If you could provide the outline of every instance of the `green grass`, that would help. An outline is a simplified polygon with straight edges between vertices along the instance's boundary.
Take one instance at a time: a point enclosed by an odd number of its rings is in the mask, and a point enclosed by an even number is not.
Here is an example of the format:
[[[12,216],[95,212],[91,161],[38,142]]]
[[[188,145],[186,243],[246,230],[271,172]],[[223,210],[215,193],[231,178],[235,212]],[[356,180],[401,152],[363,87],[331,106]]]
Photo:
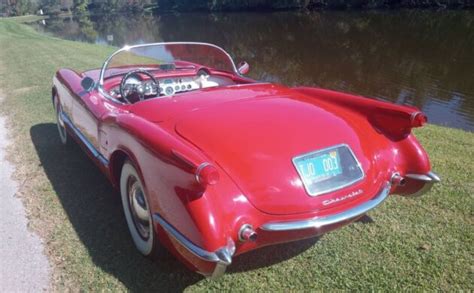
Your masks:
[[[76,145],[66,149],[61,147],[57,136],[51,102],[51,82],[56,69],[67,66],[78,70],[99,66],[113,48],[62,40],[38,34],[32,29],[15,21],[2,19],[0,23],[0,87],[5,98],[0,111],[9,117],[9,129],[14,143],[10,148],[11,160],[17,164],[16,176],[20,184],[20,195],[28,210],[31,228],[39,233],[44,240],[49,257],[54,267],[53,289],[58,290],[130,290],[134,291],[183,290],[276,290],[281,291],[303,289],[405,290],[474,290],[473,234],[474,154],[474,133],[430,125],[415,132],[431,157],[433,168],[442,177],[442,183],[434,187],[430,193],[419,199],[409,199],[393,196],[379,208],[370,213],[371,221],[359,222],[328,234],[317,240],[310,240],[261,249],[236,258],[228,274],[216,281],[207,280],[187,270],[171,256],[165,255],[153,262],[140,256],[135,250],[129,236],[122,213],[119,197],[106,180]]]

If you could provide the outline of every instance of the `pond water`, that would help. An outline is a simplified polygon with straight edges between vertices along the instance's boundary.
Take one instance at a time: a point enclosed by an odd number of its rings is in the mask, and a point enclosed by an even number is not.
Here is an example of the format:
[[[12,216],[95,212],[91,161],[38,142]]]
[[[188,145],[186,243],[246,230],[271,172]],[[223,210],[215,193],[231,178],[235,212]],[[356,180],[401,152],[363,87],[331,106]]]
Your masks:
[[[195,41],[215,43],[230,52],[237,62],[244,60],[252,66],[249,76],[259,80],[277,82],[292,86],[299,85],[316,86],[349,92],[402,104],[415,105],[424,111],[432,123],[474,131],[474,11],[443,11],[397,10],[393,11],[372,11],[241,13],[193,13],[154,15],[103,15],[50,19],[34,25],[37,29],[69,39],[119,46],[138,43],[168,41]]]

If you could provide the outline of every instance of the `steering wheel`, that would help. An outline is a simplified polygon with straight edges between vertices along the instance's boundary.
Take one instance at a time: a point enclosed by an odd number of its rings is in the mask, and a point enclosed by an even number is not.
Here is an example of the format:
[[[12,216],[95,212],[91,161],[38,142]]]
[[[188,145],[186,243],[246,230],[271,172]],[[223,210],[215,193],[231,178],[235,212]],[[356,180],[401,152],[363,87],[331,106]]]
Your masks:
[[[159,83],[150,72],[142,69],[132,71],[128,72],[122,79],[119,87],[121,97],[127,102],[131,104],[137,102],[136,98],[138,95],[138,100],[143,101],[145,98],[145,94],[154,88],[159,96]],[[144,83],[140,75],[145,75],[151,79],[151,83],[147,84]],[[134,95],[136,99],[131,99]],[[151,88],[150,90],[149,85]]]

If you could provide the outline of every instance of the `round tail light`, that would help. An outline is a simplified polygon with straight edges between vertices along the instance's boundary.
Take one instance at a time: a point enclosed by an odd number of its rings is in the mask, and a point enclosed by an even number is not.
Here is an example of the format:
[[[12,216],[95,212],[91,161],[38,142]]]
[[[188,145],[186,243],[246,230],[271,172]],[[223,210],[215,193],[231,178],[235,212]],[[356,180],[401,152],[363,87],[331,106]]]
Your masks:
[[[212,164],[205,162],[207,163],[202,163],[196,170],[196,178],[197,182],[204,186],[211,185],[216,185],[219,180],[219,173],[216,167],[215,168]]]
[[[413,114],[411,120],[411,126],[414,127],[420,127],[427,123],[428,119],[426,115],[420,112],[417,112]]]

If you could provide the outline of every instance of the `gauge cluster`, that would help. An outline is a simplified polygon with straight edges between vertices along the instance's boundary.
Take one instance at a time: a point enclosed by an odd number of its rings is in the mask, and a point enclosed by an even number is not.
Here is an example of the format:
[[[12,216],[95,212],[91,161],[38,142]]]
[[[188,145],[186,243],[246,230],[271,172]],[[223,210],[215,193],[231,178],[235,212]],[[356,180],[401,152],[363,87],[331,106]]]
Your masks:
[[[135,89],[140,89],[145,96],[171,96],[178,93],[181,93],[199,89],[213,87],[229,85],[235,83],[231,80],[223,77],[213,76],[206,74],[198,74],[197,76],[187,77],[165,78],[157,79],[159,87],[158,89],[152,80],[143,81],[133,78],[129,78],[125,84],[130,87],[135,87]],[[120,86],[115,86],[108,93],[115,98],[121,98],[120,91]]]
[[[168,78],[159,80],[159,85],[160,95],[169,96],[177,93],[194,90],[201,88],[195,77],[185,77],[183,78]]]

